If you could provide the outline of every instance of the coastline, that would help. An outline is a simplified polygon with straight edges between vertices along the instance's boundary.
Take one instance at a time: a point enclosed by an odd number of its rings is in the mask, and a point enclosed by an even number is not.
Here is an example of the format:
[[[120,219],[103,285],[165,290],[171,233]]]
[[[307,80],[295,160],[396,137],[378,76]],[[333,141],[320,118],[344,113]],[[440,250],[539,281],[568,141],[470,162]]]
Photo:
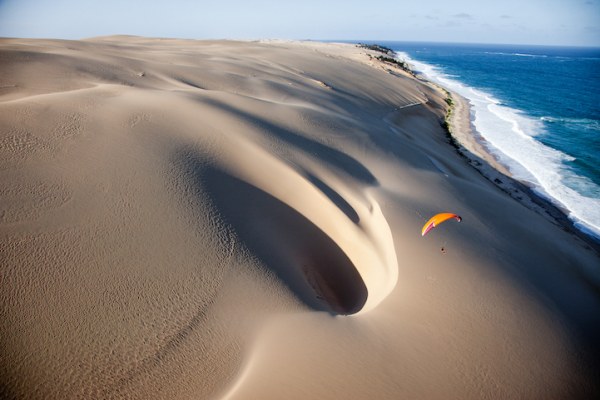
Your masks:
[[[600,254],[600,238],[577,227],[575,223],[568,215],[569,211],[556,205],[553,201],[538,193],[529,185],[514,178],[510,172],[485,145],[485,139],[477,131],[473,123],[473,116],[470,101],[459,94],[428,79],[424,75],[419,73],[415,77],[447,94],[453,103],[448,105],[448,110],[445,119],[447,123],[447,129],[451,145],[455,148],[459,155],[467,159],[469,164],[491,182],[512,198],[516,200],[528,208],[543,216],[562,229],[575,235],[596,252]]]
[[[544,216],[515,201],[453,149],[442,123],[448,112],[447,92],[354,45],[283,41],[207,41],[116,36],[77,41],[2,39],[0,51],[4,71],[0,99],[0,214],[1,332],[0,398],[90,398],[222,399],[275,398],[297,399],[498,398],[594,398],[599,393],[600,283],[595,267],[600,255]],[[468,105],[456,101],[450,128],[470,138]],[[462,222],[448,221],[422,237],[422,225],[440,211],[460,214]]]
[[[489,180],[494,183],[503,191],[516,200],[545,217],[566,231],[575,235],[600,254],[600,239],[578,228],[568,215],[568,210],[561,209],[550,200],[539,194],[531,187],[513,178],[507,168],[498,161],[491,152],[487,151],[483,144],[484,140],[475,130],[472,121],[469,101],[455,92],[450,92],[455,102],[454,109],[450,119],[450,135],[458,141],[457,152],[468,160],[470,164]]]
[[[469,101],[455,92],[450,91],[452,98],[455,102],[454,111],[451,116],[449,133],[457,142],[456,148],[458,153],[467,159],[470,164],[489,180],[494,183],[503,191],[516,200],[545,217],[566,231],[577,236],[596,251],[600,253],[600,239],[576,227],[575,223],[568,217],[568,210],[557,207],[552,201],[537,193],[529,186],[513,178],[507,168],[498,161],[491,152],[487,151],[483,144],[484,140],[475,130],[472,121]]]

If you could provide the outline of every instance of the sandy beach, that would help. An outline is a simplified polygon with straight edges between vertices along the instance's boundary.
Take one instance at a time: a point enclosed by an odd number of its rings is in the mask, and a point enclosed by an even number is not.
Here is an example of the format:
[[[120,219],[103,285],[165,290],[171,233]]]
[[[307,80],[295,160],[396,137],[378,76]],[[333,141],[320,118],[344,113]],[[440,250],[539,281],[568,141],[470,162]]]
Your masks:
[[[462,145],[461,156],[442,127],[448,111],[447,92],[377,59],[377,52],[349,44],[282,41],[204,41],[114,36],[82,40],[0,39],[0,398],[13,399],[514,399],[580,399],[600,396],[600,255],[597,246],[574,233],[558,210],[551,210],[513,182],[472,137],[468,104],[455,94],[450,120],[452,133]],[[448,221],[421,237],[422,224],[439,211],[458,213],[463,222]]]

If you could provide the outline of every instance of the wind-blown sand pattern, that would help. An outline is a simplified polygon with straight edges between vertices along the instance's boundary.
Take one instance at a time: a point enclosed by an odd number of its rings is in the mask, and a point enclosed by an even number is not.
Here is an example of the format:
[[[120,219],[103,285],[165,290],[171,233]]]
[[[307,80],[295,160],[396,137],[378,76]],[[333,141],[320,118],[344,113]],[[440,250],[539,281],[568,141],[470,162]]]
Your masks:
[[[0,45],[0,397],[11,399],[119,398],[210,399],[390,399],[575,398],[595,395],[599,391],[600,283],[598,250],[506,194],[477,171],[450,146],[440,123],[446,114],[445,92],[370,58],[367,50],[344,44],[170,40],[129,37],[108,37],[80,41],[1,39]],[[432,214],[445,211],[461,214],[463,223],[448,222],[421,238],[421,227]]]

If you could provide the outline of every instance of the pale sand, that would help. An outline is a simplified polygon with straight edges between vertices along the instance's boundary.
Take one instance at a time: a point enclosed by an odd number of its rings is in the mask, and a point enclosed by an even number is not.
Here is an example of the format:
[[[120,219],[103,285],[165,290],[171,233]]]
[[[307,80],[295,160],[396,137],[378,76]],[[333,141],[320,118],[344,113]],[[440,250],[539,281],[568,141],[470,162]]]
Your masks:
[[[0,320],[0,398],[331,399],[398,399],[571,398],[594,396],[599,390],[600,299],[599,256],[594,249],[547,218],[511,198],[456,154],[440,124],[446,112],[443,91],[368,58],[366,50],[350,45],[303,42],[246,42],[166,40],[131,37],[113,37],[76,41],[4,39],[0,40]],[[461,214],[464,222],[449,221],[422,238],[419,230],[428,217],[443,210]],[[455,135],[468,135],[468,107],[460,102],[454,127]]]

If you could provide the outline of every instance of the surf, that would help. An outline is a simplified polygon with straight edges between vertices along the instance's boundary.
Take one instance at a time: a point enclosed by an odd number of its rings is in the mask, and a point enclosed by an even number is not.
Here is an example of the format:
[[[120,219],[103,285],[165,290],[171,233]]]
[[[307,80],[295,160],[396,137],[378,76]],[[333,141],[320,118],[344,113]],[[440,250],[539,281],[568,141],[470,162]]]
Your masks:
[[[456,75],[447,74],[442,67],[429,64],[413,58],[403,51],[396,51],[396,57],[409,63],[415,71],[421,74],[427,79],[440,85],[460,95],[468,100],[471,106],[471,117],[473,125],[477,132],[484,140],[483,146],[506,167],[514,178],[528,185],[538,194],[565,211],[578,229],[600,240],[600,198],[592,195],[600,192],[600,187],[590,179],[578,173],[569,164],[576,160],[574,157],[544,144],[539,138],[547,133],[545,123],[565,122],[566,120],[554,117],[536,118],[521,110],[509,106],[501,99],[483,89],[470,86],[460,81]]]

